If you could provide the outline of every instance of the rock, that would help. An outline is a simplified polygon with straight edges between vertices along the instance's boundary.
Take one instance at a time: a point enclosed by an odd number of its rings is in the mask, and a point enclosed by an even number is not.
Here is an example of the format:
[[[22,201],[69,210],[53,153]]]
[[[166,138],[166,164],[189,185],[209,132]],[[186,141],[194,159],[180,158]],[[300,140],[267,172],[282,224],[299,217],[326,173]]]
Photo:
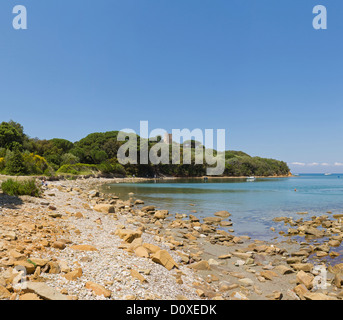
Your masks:
[[[147,249],[149,252],[150,253],[155,253],[159,251],[160,250],[161,250],[158,246],[151,244],[147,243],[143,243],[143,247]]]
[[[306,234],[311,235],[318,238],[322,237],[326,234],[324,232],[313,227],[306,227],[304,231],[305,233]]]
[[[101,196],[100,195],[100,194],[99,192],[95,190],[92,190],[88,192],[88,194],[89,198],[93,198]]]
[[[37,294],[33,293],[26,293],[24,294],[20,296],[19,295],[19,300],[25,300],[29,301],[38,300],[42,300]]]
[[[222,220],[222,218],[216,217],[206,217],[203,219],[204,223],[209,224],[219,224]]]
[[[134,278],[139,279],[137,280],[141,281],[141,283],[148,282],[139,272],[133,269],[130,272],[131,276]]]
[[[329,246],[334,247],[339,247],[341,243],[340,241],[336,240],[330,240],[328,243]]]
[[[190,265],[189,264],[189,268],[191,268],[197,270],[211,270],[211,268],[208,262],[209,261],[203,260],[202,261],[194,263]]]
[[[49,210],[54,211],[58,209],[54,206],[52,205],[49,205],[48,208]]]
[[[311,272],[314,266],[312,265],[314,264],[308,263],[298,263],[294,264],[291,264],[291,266],[294,270],[298,271]]]
[[[165,219],[167,216],[169,212],[167,211],[169,210],[159,210],[155,212],[154,217],[154,218],[159,219]]]
[[[229,212],[225,211],[219,211],[215,213],[214,214],[214,215],[222,218],[226,218],[231,216],[231,214]]]
[[[70,247],[71,249],[79,251],[98,251],[98,249],[91,245],[74,245]]]
[[[221,221],[220,224],[220,226],[225,227],[229,227],[233,225],[233,223],[229,221]]]
[[[76,212],[74,215],[75,217],[79,219],[84,217],[82,213],[80,212]]]
[[[201,221],[196,217],[194,215],[190,214],[189,217],[190,221],[194,223],[197,222]]]
[[[4,233],[3,231],[1,235],[5,238],[8,238],[10,240],[16,240],[17,238],[16,233],[12,231],[5,231]]]
[[[116,231],[116,234],[122,239],[126,242],[131,243],[134,239],[139,238],[141,237],[142,233],[142,231],[138,231],[126,229],[120,229]]]
[[[49,267],[49,274],[57,274],[61,272],[61,269],[58,263],[54,261],[51,261],[48,263]]]
[[[308,292],[303,295],[306,300],[335,300],[334,298],[329,296],[322,293],[316,293]]]
[[[275,291],[271,294],[265,296],[271,300],[281,300],[283,296],[283,294],[279,291]]]
[[[210,258],[208,261],[208,264],[211,265],[219,265],[219,262],[214,259]]]
[[[264,270],[266,271],[261,271],[260,275],[266,279],[267,280],[273,280],[274,277],[278,277],[278,274],[270,270]]]
[[[137,199],[136,201],[135,199],[134,205],[139,205],[144,204],[144,201],[142,200]]]
[[[245,260],[249,258],[252,258],[252,254],[250,253],[237,252],[233,252],[232,255],[241,259]]]
[[[52,247],[58,249],[62,250],[65,249],[66,245],[64,242],[60,241],[55,241],[52,245]]]
[[[341,264],[337,264],[332,267],[330,264],[328,267],[328,271],[334,274],[341,273],[343,273],[343,263],[339,263]]]
[[[70,272],[71,270],[68,265],[66,261],[63,260],[59,260],[58,263],[61,270],[61,272],[66,273]],[[80,260],[81,262],[82,257]]]
[[[146,247],[140,246],[138,247],[134,250],[134,251],[136,255],[136,256],[140,257],[149,258],[149,253],[148,249],[144,248]]]
[[[248,299],[244,294],[240,292],[234,291],[230,296],[231,300],[248,300]]]
[[[101,285],[98,284],[91,281],[88,281],[85,285],[86,288],[93,291],[94,294],[99,296],[103,296],[106,298],[110,298],[112,294],[112,292]]]
[[[28,281],[26,287],[24,290],[25,293],[34,293],[39,296],[45,300],[68,300],[68,298],[60,293],[56,290],[53,288],[42,282],[36,282]]]
[[[167,270],[170,270],[174,268],[174,267],[178,268],[178,266],[171,256],[170,255],[166,250],[160,250],[151,256],[153,262],[163,265]]]
[[[242,278],[244,279],[239,279],[238,282],[242,285],[246,287],[251,286],[254,284],[253,280],[252,280],[249,278]]]
[[[337,288],[341,288],[341,287],[343,280],[342,275],[340,274],[335,274],[334,280],[333,281]]]
[[[150,206],[146,206],[141,209],[141,211],[146,212],[156,211],[155,210],[156,207],[152,205],[148,205]]]
[[[313,281],[314,277],[313,275],[305,272],[301,270],[301,271],[298,272],[296,276],[296,282],[299,284],[303,284],[308,290],[312,289],[313,285]]]
[[[36,266],[43,267],[49,262],[49,259],[32,258],[31,258],[30,259]]]
[[[203,290],[199,289],[197,289],[196,292],[198,296],[202,298],[203,297],[205,297],[205,292]]]
[[[65,278],[70,281],[73,281],[81,277],[83,273],[81,268],[79,268],[77,269],[72,271],[67,273],[67,274],[64,275]]]
[[[307,294],[309,292],[307,288],[302,284],[297,285],[294,289],[293,289],[295,293],[300,297],[298,298],[304,299],[304,294]]]
[[[26,269],[26,273],[29,274],[33,274],[35,272],[36,266],[34,264],[27,261],[22,260],[20,261],[16,261],[14,262],[14,266],[20,267],[24,267]]]
[[[290,268],[284,265],[280,265],[276,267],[275,266],[275,270],[281,274],[284,275],[292,273],[294,273],[293,269]]]
[[[290,257],[286,259],[287,264],[300,264],[303,259],[302,257],[296,256],[292,256],[294,257]]]
[[[9,299],[11,296],[11,294],[4,286],[0,285],[0,300],[2,300]]]
[[[245,261],[238,259],[234,264],[234,265],[239,267],[244,265],[245,263]]]
[[[9,254],[13,259],[17,261],[22,260],[26,260],[26,255],[25,255],[21,253],[16,250],[11,250],[10,249]]]
[[[219,258],[217,259],[228,259],[232,257],[232,255],[230,254],[225,254],[217,257]]]
[[[94,206],[94,210],[98,212],[107,214],[110,213],[115,213],[115,207],[113,205],[107,204],[98,204]]]
[[[62,214],[58,213],[49,213],[48,216],[52,218],[61,218],[62,216]]]

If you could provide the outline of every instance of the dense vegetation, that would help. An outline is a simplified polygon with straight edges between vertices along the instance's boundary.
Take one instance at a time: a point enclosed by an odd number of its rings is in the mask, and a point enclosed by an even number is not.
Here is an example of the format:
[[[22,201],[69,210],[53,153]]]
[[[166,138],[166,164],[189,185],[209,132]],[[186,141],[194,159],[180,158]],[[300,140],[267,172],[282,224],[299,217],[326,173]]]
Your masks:
[[[17,181],[12,179],[7,179],[9,180],[5,181],[1,184],[1,188],[4,193],[11,196],[17,196],[26,195],[38,197],[41,195],[41,191],[39,186],[37,186],[35,180],[33,179],[21,181]]]
[[[121,145],[125,143],[117,140],[118,131],[114,131],[102,133],[93,133],[74,143],[64,139],[41,140],[37,138],[30,138],[24,132],[22,125],[13,121],[0,123],[0,173],[11,175],[43,175],[48,176],[64,174],[77,175],[84,175],[98,173],[126,176],[132,175],[146,177],[165,175],[172,176],[201,176],[206,175],[206,164],[194,164],[196,152],[203,152],[204,148],[193,140],[186,144],[191,146],[191,150],[185,148],[186,142],[180,145],[181,157],[181,164],[161,164],[155,165],[151,163],[145,164],[132,164],[122,165],[118,162],[117,153]],[[285,175],[289,174],[289,168],[285,162],[257,157],[252,157],[242,151],[225,151],[225,176],[266,176]],[[182,164],[187,152],[191,154],[192,164]],[[172,145],[165,145],[169,150],[170,159],[172,159]],[[149,151],[158,141],[156,142],[148,141]],[[140,157],[140,138],[138,135],[138,160]]]

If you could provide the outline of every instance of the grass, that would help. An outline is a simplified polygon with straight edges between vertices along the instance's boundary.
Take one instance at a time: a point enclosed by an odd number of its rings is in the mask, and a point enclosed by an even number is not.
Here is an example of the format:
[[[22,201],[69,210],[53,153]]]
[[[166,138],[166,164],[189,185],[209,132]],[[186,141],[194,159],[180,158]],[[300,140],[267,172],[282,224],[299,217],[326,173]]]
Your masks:
[[[11,196],[16,196],[27,195],[31,196],[38,197],[41,195],[41,189],[37,186],[35,181],[34,179],[19,181],[11,179],[8,179],[1,184],[1,188],[4,193]]]

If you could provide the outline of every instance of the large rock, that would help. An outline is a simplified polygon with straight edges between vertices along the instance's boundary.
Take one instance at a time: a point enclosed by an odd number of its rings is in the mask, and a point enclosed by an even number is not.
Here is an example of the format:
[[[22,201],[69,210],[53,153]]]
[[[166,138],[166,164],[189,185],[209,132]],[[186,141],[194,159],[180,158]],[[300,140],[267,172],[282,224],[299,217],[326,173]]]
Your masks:
[[[127,243],[131,243],[134,239],[139,238],[142,236],[142,231],[138,230],[122,229],[117,229],[116,234]]]
[[[190,265],[188,266],[191,268],[197,270],[211,270],[210,264],[206,260],[202,260],[202,261],[197,262]]]
[[[218,217],[206,217],[203,219],[204,223],[209,224],[219,224],[222,220],[222,218]]]
[[[308,292],[303,295],[306,300],[337,300],[334,298],[329,296],[322,293],[316,293]]]
[[[112,294],[112,292],[101,285],[98,284],[91,281],[88,281],[85,286],[87,289],[92,290],[94,294],[99,296],[103,296],[106,298],[110,298]]]
[[[11,296],[11,294],[4,286],[0,285],[0,300],[2,300],[9,299]]]
[[[42,300],[37,294],[33,293],[26,293],[22,295],[19,298],[19,300],[29,301],[38,300]]]
[[[94,210],[98,212],[105,213],[115,213],[115,207],[113,205],[107,204],[98,204],[94,206]]]
[[[134,251],[136,255],[136,256],[141,257],[147,258],[149,257],[149,253],[148,249],[144,248],[146,247],[140,246],[138,247],[134,250]]]
[[[152,244],[147,243],[143,243],[143,247],[147,249],[149,252],[150,253],[155,253],[161,250],[160,247],[157,246]]]
[[[214,214],[214,215],[222,218],[226,218],[231,216],[231,214],[229,212],[225,211],[219,211],[215,213]]]
[[[42,298],[42,299],[47,300],[68,300],[68,298],[64,295],[63,295],[59,292],[53,288],[42,282],[32,282],[30,281],[26,283],[26,289],[24,289],[24,292],[29,293],[34,293]]]
[[[22,260],[20,261],[16,261],[14,262],[14,266],[19,267],[24,267],[26,269],[26,273],[29,274],[33,274],[35,272],[36,266],[34,264],[27,261]]]
[[[130,273],[132,277],[137,279],[143,283],[147,282],[147,280],[136,270],[132,269],[130,272]]]
[[[97,251],[97,247],[96,249],[94,246],[90,245],[74,245],[70,247],[72,248],[71,249],[79,251]]]
[[[70,281],[73,281],[81,277],[83,273],[81,268],[79,268],[77,269],[72,271],[67,273],[67,274],[64,275],[65,278]]]
[[[313,264],[309,263],[294,263],[296,264],[291,264],[291,266],[294,270],[298,271],[311,272],[314,266]]]
[[[324,236],[325,235],[324,231],[319,230],[316,228],[312,227],[308,226],[310,227],[306,227],[304,231],[305,233],[306,234],[319,238]]]
[[[141,209],[141,211],[146,212],[156,211],[155,210],[156,207],[152,205],[148,206],[146,206]]]
[[[169,212],[167,211],[169,210],[159,210],[155,212],[154,217],[154,218],[159,219],[165,219],[167,216]]]
[[[298,284],[302,284],[309,290],[311,290],[313,286],[313,282],[314,276],[311,274],[305,272],[301,270],[301,271],[298,272],[296,277],[296,281]]]
[[[178,266],[174,260],[166,250],[160,250],[151,256],[153,262],[163,265],[167,270],[170,270],[174,268],[174,267],[178,268]]]

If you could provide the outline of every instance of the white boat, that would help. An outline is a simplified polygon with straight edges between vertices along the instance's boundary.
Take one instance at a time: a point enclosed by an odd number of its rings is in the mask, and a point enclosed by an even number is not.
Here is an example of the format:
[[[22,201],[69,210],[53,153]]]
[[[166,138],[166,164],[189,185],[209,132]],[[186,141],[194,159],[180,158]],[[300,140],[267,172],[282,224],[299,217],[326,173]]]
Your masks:
[[[328,176],[332,175],[330,174],[332,173],[326,173],[323,175]]]
[[[257,179],[253,176],[249,176],[251,177],[247,177],[246,181],[251,182],[256,180]]]

